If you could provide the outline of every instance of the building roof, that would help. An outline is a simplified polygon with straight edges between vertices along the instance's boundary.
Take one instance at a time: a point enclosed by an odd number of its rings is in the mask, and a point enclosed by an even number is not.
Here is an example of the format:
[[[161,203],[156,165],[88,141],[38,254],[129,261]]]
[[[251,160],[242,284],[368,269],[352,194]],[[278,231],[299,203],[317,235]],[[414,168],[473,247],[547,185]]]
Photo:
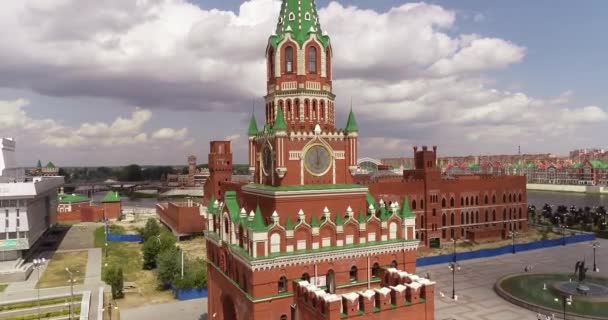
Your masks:
[[[46,169],[47,168],[53,169],[57,167],[51,162],[47,162],[49,163],[46,165]]]
[[[235,222],[239,221],[240,213],[240,211],[238,203],[236,197],[236,192],[234,191],[226,191],[225,196],[226,206],[230,215],[231,221]]]
[[[285,121],[283,112],[281,107],[279,107],[278,110],[276,117],[276,119],[274,125],[272,129],[275,131],[286,130],[287,128]]]
[[[290,34],[292,39],[296,41],[301,48],[304,44],[308,40],[310,34],[314,34],[325,50],[329,44],[329,37],[323,34],[321,28],[314,0],[283,0],[275,34],[270,37],[270,44],[276,49],[281,41],[286,38],[287,34]]]
[[[410,218],[415,217],[413,213],[410,208],[409,204],[409,200],[407,196],[404,196],[404,197],[401,210],[401,217],[406,218]]]
[[[255,232],[263,232],[267,231],[267,227],[264,221],[259,205],[258,204],[255,211],[255,215],[253,220],[250,224],[250,228]]]
[[[257,122],[254,114],[252,113],[248,130],[248,136],[252,137],[257,135],[259,130],[258,129]]]
[[[121,202],[121,198],[117,191],[110,191],[108,192],[107,192],[101,202],[104,203]]]
[[[351,109],[348,118],[345,130],[347,133],[354,132],[358,132],[358,127],[354,112],[353,111],[351,107]]]
[[[90,202],[90,198],[83,196],[79,194],[68,194],[62,193],[64,194],[58,194],[58,197],[59,203],[75,203]]]
[[[35,167],[40,168],[42,167],[40,159],[39,161],[38,159],[37,166]]]

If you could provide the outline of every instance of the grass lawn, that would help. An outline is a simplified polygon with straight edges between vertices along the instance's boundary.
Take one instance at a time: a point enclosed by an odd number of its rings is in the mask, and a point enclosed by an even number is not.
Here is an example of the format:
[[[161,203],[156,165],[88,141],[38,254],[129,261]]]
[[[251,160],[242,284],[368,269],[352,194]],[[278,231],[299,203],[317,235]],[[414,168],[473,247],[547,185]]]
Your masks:
[[[86,268],[88,255],[88,251],[76,251],[74,252],[56,252],[51,258],[37,285],[40,288],[64,287],[70,285],[69,280],[70,278],[68,272],[64,269],[69,268],[74,274],[75,285],[84,283],[84,279],[86,276]]]
[[[154,304],[175,301],[171,291],[158,291],[158,284],[155,271],[149,270],[142,270],[143,265],[142,244],[138,243],[124,242],[108,242],[107,251],[107,256],[104,248],[103,257],[103,266],[119,266],[123,267],[124,283],[130,282],[134,283],[137,292],[126,292],[124,299],[117,301],[119,308],[129,308],[149,304]],[[105,245],[104,227],[100,227],[95,232],[95,246],[103,249]],[[125,230],[122,226],[111,225],[111,233],[124,234]]]
[[[0,292],[3,292],[8,286],[7,284],[0,284]]]
[[[0,305],[0,312],[5,311],[14,310],[27,309],[36,307],[39,303],[35,300],[30,301],[16,303],[13,303]],[[40,306],[48,306],[64,304],[68,302],[71,297],[67,296],[65,297],[49,299],[40,299]],[[75,304],[82,300],[82,295],[74,295],[74,299],[73,300]]]

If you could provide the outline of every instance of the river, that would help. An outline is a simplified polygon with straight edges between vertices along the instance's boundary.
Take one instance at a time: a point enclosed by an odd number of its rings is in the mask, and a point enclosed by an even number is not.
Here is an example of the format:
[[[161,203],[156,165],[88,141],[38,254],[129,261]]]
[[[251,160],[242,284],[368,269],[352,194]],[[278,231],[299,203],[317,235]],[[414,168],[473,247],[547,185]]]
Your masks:
[[[578,193],[564,192],[542,191],[527,191],[529,205],[534,205],[538,208],[542,208],[545,203],[556,206],[561,205],[580,207],[590,206],[591,207],[604,206],[608,208],[608,195]]]

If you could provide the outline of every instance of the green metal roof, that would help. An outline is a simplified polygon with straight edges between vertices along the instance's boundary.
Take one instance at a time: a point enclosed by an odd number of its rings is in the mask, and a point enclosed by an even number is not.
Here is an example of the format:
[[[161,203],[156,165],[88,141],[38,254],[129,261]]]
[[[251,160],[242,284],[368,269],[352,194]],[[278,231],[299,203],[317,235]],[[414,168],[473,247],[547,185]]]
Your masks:
[[[250,228],[255,232],[263,232],[267,231],[267,227],[264,221],[259,204],[256,208],[255,212],[255,216],[253,220],[250,224]]]
[[[336,226],[343,225],[344,223],[344,222],[340,214],[336,214],[336,217],[334,223]]]
[[[54,164],[52,162],[48,162],[48,165],[47,163],[46,168],[50,168],[52,169],[56,168]]]
[[[230,217],[233,222],[238,222],[239,220],[240,215],[240,211],[238,203],[236,197],[236,192],[234,191],[227,191],[225,194],[226,208],[227,206]]]
[[[347,124],[345,130],[347,133],[354,132],[358,132],[358,127],[354,112],[353,111],[351,107],[351,109],[348,117]]]
[[[316,219],[316,215],[313,214],[311,220],[311,227],[319,227],[319,223],[317,217]]]
[[[411,211],[409,203],[409,200],[407,196],[404,196],[404,197],[400,214],[402,218],[410,218],[415,217],[414,213]]]
[[[283,131],[287,130],[287,127],[285,121],[283,112],[281,107],[279,107],[278,110],[273,128],[274,131],[278,131],[283,130]]]
[[[251,136],[256,136],[258,133],[258,128],[256,119],[254,114],[252,113],[248,131],[248,136],[253,137]]]
[[[608,169],[608,163],[603,162],[599,160],[594,160],[589,162],[592,164],[593,168],[600,169]]]
[[[301,49],[312,33],[315,36],[324,49],[329,45],[329,37],[323,34],[321,28],[314,0],[283,0],[275,35],[270,36],[270,44],[276,49],[281,41],[285,38],[287,34],[291,34],[291,38],[295,40]]]
[[[208,204],[208,212],[212,214],[216,214],[217,212],[213,205],[214,205],[215,199],[213,195],[212,195]]]
[[[293,230],[294,228],[293,224],[292,223],[291,219],[288,215],[285,225],[285,229],[288,230]]]
[[[59,203],[75,203],[88,202],[91,200],[90,199],[86,197],[79,194],[58,194],[58,199]]]
[[[121,202],[121,198],[118,192],[112,191],[108,191],[102,200],[101,202],[104,203]]]
[[[371,193],[368,192],[366,196],[367,206],[374,205],[372,206],[376,207],[376,203],[375,200],[371,194]]]
[[[365,216],[362,210],[359,211],[358,222],[361,223],[365,223],[366,221],[366,214]]]

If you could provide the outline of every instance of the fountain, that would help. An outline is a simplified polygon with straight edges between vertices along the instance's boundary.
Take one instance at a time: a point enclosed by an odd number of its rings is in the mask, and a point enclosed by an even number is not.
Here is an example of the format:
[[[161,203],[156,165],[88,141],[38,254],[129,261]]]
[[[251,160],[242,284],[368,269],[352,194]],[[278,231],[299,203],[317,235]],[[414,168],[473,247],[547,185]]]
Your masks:
[[[518,274],[506,276],[496,282],[495,289],[498,295],[513,303],[536,312],[561,314],[564,309],[570,319],[608,319],[608,279],[594,276],[587,276],[587,270],[584,259],[576,262],[574,275],[554,273]],[[571,303],[562,305],[559,301],[566,301],[567,298]]]

